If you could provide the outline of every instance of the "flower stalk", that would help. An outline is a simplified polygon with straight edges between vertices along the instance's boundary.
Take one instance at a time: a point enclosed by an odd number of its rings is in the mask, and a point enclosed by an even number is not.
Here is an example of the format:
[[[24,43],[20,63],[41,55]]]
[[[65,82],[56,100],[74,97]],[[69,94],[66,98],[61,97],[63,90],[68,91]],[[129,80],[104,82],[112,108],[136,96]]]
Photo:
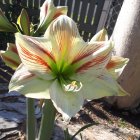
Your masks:
[[[27,122],[26,123],[27,127],[26,125],[27,136],[27,140],[35,140],[36,132],[35,134],[36,128],[35,130],[36,126],[35,128],[36,124],[35,115],[34,103],[34,99],[30,98],[27,98],[27,102],[26,100],[27,106]]]
[[[45,100],[45,101],[42,114],[42,118],[40,127],[39,132],[38,140],[50,140],[51,138],[54,126],[54,122],[56,113],[56,110],[51,100],[49,99],[50,100]]]

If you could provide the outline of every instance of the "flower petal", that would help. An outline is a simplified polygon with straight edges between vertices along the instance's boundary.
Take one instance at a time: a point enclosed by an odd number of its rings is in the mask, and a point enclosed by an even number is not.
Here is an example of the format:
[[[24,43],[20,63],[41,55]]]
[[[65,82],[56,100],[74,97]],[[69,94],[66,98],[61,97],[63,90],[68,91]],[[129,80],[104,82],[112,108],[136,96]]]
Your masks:
[[[72,62],[72,64],[76,63],[80,61],[85,58],[86,58],[91,55],[99,49],[103,47],[105,43],[103,42],[94,42],[94,44],[92,44],[84,43],[84,44],[81,42],[82,43],[81,46],[79,42],[79,46],[74,48],[72,51],[74,55],[75,52],[74,58]]]
[[[48,28],[45,33],[45,37],[46,37],[53,42],[53,44],[55,47],[53,51],[55,56],[56,56],[57,60],[57,61],[64,60],[65,60],[65,62],[72,60],[72,50],[75,49],[83,44],[85,44],[85,43],[80,36],[78,31],[76,23],[70,18],[64,15],[62,15],[57,18],[57,19],[52,22]]]
[[[9,87],[9,91],[17,91],[19,92],[27,97],[38,99],[48,99],[50,98],[49,89],[49,88],[51,84],[51,82],[46,80],[47,81],[41,80],[43,79],[38,78],[33,74],[31,74],[23,64],[21,64],[16,71],[13,76],[10,82]]]
[[[77,69],[76,71],[81,73],[89,71],[93,69],[95,70],[99,70],[106,67],[107,64],[110,59],[112,53],[113,45],[112,47],[112,42],[108,42],[110,41],[106,42],[97,42],[99,43],[95,42],[93,45],[93,48],[96,48],[97,50],[91,54],[82,58],[78,63],[81,65],[78,65]],[[88,45],[87,47],[89,47]]]
[[[109,62],[106,67],[106,68],[109,72],[110,73],[111,73],[114,78],[118,78],[122,72],[129,60],[128,58],[125,58],[117,56],[112,56],[111,60]]]
[[[15,44],[9,43],[7,45],[7,50],[5,51],[0,51],[0,54],[2,58],[6,65],[14,69],[15,70],[21,63],[21,61],[18,54],[17,49]]]
[[[40,22],[38,28],[39,32],[44,32],[47,28],[51,22],[52,21],[59,16],[67,13],[67,8],[68,7],[64,6],[55,7],[52,0],[46,0],[43,4],[41,8],[40,15]]]
[[[46,78],[47,80],[49,79],[53,79],[53,76],[51,74],[51,65],[54,64],[55,60],[54,57],[51,52],[52,50],[50,43],[46,38],[39,38],[31,37],[23,35],[19,34],[21,33],[16,33],[16,43],[20,58],[23,63],[28,69],[31,72],[38,75],[42,78]]]
[[[81,79],[79,74],[79,79],[77,80],[80,80],[80,78],[83,85],[83,88],[82,89],[83,95],[85,99],[96,99],[107,96],[122,96],[127,95],[126,91],[124,91],[121,87],[111,75],[106,71],[103,72],[105,73],[101,73],[103,74],[97,77],[94,77],[91,75],[90,79],[88,74],[87,79]],[[85,76],[86,78],[86,73]]]
[[[61,86],[61,84],[57,81],[59,80],[55,80],[52,85],[50,89],[50,95],[52,100],[55,107],[58,111],[59,112],[60,112],[65,120],[68,120],[69,119],[77,113],[81,108],[83,104],[83,98],[81,93],[80,92],[72,93],[68,92],[64,92],[64,91]]]
[[[53,15],[53,20],[60,16],[61,15],[66,15],[67,13],[67,6],[58,6],[57,8],[56,6],[54,17]]]
[[[94,35],[90,41],[90,43],[97,41],[108,41],[108,37],[107,32],[105,29],[102,29],[102,30],[98,32],[98,33]]]
[[[48,13],[52,13],[48,10],[54,10],[54,5],[52,0],[46,0],[43,4],[41,8],[40,9],[40,22],[39,26],[42,26],[44,23],[47,16],[48,18]]]

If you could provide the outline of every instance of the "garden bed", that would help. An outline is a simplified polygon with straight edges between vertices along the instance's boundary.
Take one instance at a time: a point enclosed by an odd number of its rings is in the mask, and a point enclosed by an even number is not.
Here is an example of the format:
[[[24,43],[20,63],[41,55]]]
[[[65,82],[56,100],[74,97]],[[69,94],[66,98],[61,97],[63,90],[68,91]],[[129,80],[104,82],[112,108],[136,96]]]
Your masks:
[[[57,114],[57,119],[55,125],[55,131],[53,135],[53,139],[56,140],[63,140],[63,130],[67,127],[69,128],[70,134],[73,134],[79,129],[86,124],[91,123],[96,123],[93,126],[85,130],[81,133],[83,140],[139,140],[140,138],[140,115],[137,111],[137,114],[132,113],[125,110],[118,110],[112,107],[101,99],[99,100],[95,100],[88,103],[84,106],[82,110],[79,111],[76,116],[72,118],[69,124],[66,124],[62,119],[61,115]],[[0,139],[3,140],[24,140],[25,138],[25,122],[26,118],[25,103],[25,98],[17,93],[12,93],[10,94],[0,94]],[[38,122],[40,121],[40,117],[41,115],[38,109],[36,109],[36,117],[38,118]],[[80,140],[80,134],[77,138],[77,140],[79,139]]]

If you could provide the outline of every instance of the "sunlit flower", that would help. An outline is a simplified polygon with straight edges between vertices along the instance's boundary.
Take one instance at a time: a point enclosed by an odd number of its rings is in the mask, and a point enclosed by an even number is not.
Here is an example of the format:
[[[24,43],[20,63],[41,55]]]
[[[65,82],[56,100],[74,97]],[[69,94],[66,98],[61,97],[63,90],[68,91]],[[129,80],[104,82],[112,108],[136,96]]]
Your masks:
[[[111,58],[113,46],[111,41],[96,41],[95,37],[88,43],[83,41],[83,40],[80,36],[75,22],[67,16],[62,15],[52,22],[46,31],[44,37],[37,38],[33,37],[26,36],[19,33],[16,34],[16,43],[19,55],[21,59],[22,63],[18,68],[12,78],[9,87],[10,91],[16,90],[27,97],[35,98],[40,99],[51,99],[55,107],[63,116],[63,118],[67,119],[75,115],[79,111],[82,106],[85,99],[96,99],[105,96],[120,95],[125,95],[125,91],[120,87],[116,81],[108,71],[107,66]]]
[[[44,32],[49,25],[51,21],[52,21],[59,16],[65,14],[67,14],[67,7],[65,6],[59,6],[55,7],[53,3],[53,0],[46,0],[43,4],[40,10],[40,22],[38,28],[40,32]]]

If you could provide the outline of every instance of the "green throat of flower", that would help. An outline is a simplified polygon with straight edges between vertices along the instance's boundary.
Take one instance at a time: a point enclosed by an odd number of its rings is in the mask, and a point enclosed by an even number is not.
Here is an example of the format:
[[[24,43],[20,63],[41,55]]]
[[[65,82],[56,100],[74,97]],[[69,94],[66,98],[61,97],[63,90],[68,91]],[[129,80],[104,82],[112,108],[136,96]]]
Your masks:
[[[53,72],[54,76],[55,74],[55,79],[57,79],[62,87],[64,91],[69,92],[76,92],[80,91],[82,87],[82,83],[78,81],[75,79],[74,79],[70,77],[74,77],[75,71],[74,67],[71,65],[67,65],[67,63],[63,63],[65,62],[61,63],[61,66],[59,62],[59,65],[56,65],[55,70]]]

